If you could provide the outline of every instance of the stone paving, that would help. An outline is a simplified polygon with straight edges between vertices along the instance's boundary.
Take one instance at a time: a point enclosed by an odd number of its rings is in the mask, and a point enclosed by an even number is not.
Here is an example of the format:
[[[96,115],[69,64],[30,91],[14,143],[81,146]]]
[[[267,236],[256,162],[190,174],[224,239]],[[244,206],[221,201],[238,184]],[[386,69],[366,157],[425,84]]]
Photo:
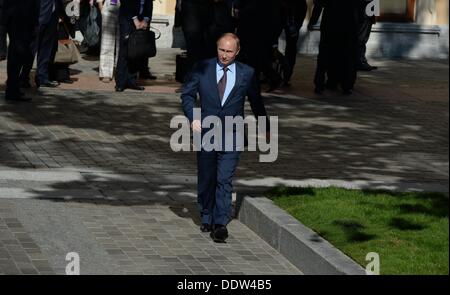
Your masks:
[[[216,244],[198,230],[199,222],[195,206],[196,172],[195,153],[173,153],[168,142],[173,131],[169,126],[170,118],[181,113],[178,90],[180,85],[173,80],[175,50],[165,50],[149,63],[159,79],[149,85],[144,93],[129,91],[122,93],[111,92],[115,85],[99,82],[96,71],[97,61],[85,60],[73,67],[75,83],[48,90],[30,90],[34,102],[27,104],[8,104],[0,99],[0,274],[65,274],[65,254],[74,251],[81,255],[81,274],[301,274],[298,270],[239,221],[234,220],[229,224],[230,238],[227,244]],[[441,191],[448,192],[448,61],[376,61],[380,71],[361,74],[353,96],[347,97],[333,92],[321,97],[315,96],[310,82],[314,71],[315,57],[299,57],[293,86],[264,95],[269,114],[279,116],[279,155],[276,163],[258,163],[258,153],[244,152],[235,181],[235,191],[239,194],[259,195],[274,185],[337,185],[351,187]],[[0,80],[4,81],[5,63],[0,65]]]

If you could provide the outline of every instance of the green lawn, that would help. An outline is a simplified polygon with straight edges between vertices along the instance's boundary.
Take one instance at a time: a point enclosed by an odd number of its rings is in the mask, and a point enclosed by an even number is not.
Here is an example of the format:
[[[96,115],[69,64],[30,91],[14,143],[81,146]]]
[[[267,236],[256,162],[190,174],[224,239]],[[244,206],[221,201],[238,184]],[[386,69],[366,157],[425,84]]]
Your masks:
[[[288,188],[281,187],[271,190],[267,195],[279,206],[316,232],[356,261],[365,267],[369,263],[365,259],[367,253],[372,252],[378,253],[380,257],[380,274],[449,274],[449,224],[448,220],[449,208],[448,197],[442,194],[430,193],[396,193],[381,191],[348,190],[337,188]]]

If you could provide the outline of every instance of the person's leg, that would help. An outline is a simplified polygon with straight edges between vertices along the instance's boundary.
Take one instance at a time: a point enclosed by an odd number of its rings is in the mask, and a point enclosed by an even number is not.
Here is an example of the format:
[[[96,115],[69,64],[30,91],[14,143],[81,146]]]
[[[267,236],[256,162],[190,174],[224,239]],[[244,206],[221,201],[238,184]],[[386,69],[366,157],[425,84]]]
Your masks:
[[[37,35],[33,33],[30,37],[31,37],[31,41],[25,56],[22,69],[20,75],[20,79],[21,87],[27,88],[31,87],[30,80],[30,74],[33,67],[34,60],[36,56],[38,40],[38,36]]]
[[[198,177],[198,200],[197,200],[202,224],[212,225],[213,211],[215,199],[217,179],[216,173],[217,167],[217,152],[207,152],[203,151],[197,153]]]
[[[55,14],[53,14],[49,23],[40,27],[39,32],[38,50],[37,57],[37,78],[39,84],[48,83],[49,81],[49,67],[51,63],[53,63],[57,48],[57,22],[58,20]]]
[[[222,225],[226,226],[232,218],[231,219],[232,203],[232,194],[233,190],[232,181],[239,161],[240,153],[238,152],[219,152],[217,159],[217,185],[215,194],[216,200],[214,208],[214,213],[213,220],[214,224],[218,225]]]
[[[17,32],[12,28],[8,31],[10,40],[9,45],[7,63],[7,77],[5,95],[5,99],[13,99],[20,96],[20,82],[19,78],[21,65],[21,61],[23,54],[24,49],[24,45],[20,37]]]
[[[102,24],[101,47],[100,55],[99,76],[100,78],[104,78],[110,80],[113,78],[113,74],[115,57],[116,28],[118,21],[118,5],[110,5],[110,1],[107,0],[104,7],[102,11]]]
[[[298,51],[298,46],[297,46],[299,38],[299,33],[300,27],[296,26],[297,30],[295,34],[295,32],[287,33],[291,31],[292,30],[285,29],[286,37],[286,47],[285,54],[288,65],[286,70],[284,74],[284,82],[287,83],[290,81],[296,63],[296,59]]]
[[[30,32],[25,30],[27,28],[21,28],[13,23],[8,29],[8,32],[10,40],[8,51],[7,70],[7,77],[5,95],[6,100],[29,100],[22,97],[20,90],[20,72],[28,50],[29,43],[31,39]]]
[[[369,67],[366,57],[367,43],[370,37],[371,32],[372,28],[372,20],[369,18],[364,18],[359,27],[358,34],[357,46],[356,63],[358,68],[364,70],[364,69],[369,70],[370,65]]]
[[[1,25],[0,26],[0,61],[6,59],[7,55],[7,29],[5,26]]]
[[[116,89],[122,90],[131,85],[136,85],[136,73],[131,62],[129,64],[128,55],[127,41],[127,37],[133,30],[133,23],[125,18],[119,17],[119,21],[120,29],[119,27],[120,35],[119,50],[119,54],[116,73]],[[130,73],[132,70],[133,74]]]
[[[340,66],[341,72],[339,73],[341,77],[341,86],[345,94],[351,94],[356,80],[356,62],[354,58],[355,54],[357,54],[357,43],[356,36],[351,36],[353,35],[349,34],[342,39],[341,47],[341,51]]]
[[[315,92],[317,93],[321,93],[325,88],[325,76],[329,68],[329,45],[325,37],[322,32],[322,34],[319,46],[319,53],[317,59],[317,64],[315,76],[314,80],[315,88]]]

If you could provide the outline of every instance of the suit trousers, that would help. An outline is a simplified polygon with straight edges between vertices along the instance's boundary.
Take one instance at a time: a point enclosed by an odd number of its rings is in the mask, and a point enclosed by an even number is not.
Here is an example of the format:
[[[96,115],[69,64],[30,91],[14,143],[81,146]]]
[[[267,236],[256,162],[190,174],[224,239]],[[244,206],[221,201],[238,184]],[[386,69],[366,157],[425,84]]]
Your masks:
[[[112,80],[115,65],[117,64],[118,54],[117,55],[120,40],[119,29],[119,5],[111,5],[110,0],[106,0],[102,12],[102,27],[101,44],[100,57],[99,76],[105,78],[111,78]]]
[[[240,152],[219,152],[213,151],[209,152],[201,151],[197,153],[198,175],[198,206],[200,213],[202,223],[227,225],[231,219],[232,203],[232,193],[233,189],[232,182],[240,156]]]
[[[58,18],[55,12],[51,16],[49,23],[45,24],[41,24],[39,27],[39,32],[37,50],[37,76],[39,83],[44,83],[49,81],[49,68],[51,64],[53,64],[58,45],[57,34]]]
[[[373,22],[371,18],[364,18],[360,24],[360,25],[358,33],[357,56],[357,65],[359,65],[367,63],[366,54],[366,45],[370,37],[371,32],[373,24]]]
[[[33,39],[32,27],[28,28],[22,25],[15,25],[13,22],[7,29],[10,41],[9,43],[7,65],[7,78],[5,96],[13,98],[19,95],[20,91],[20,77],[25,65],[26,61],[32,59],[32,50],[30,44]]]
[[[294,35],[290,35],[288,32],[288,28],[285,28],[284,30],[286,34],[286,43],[285,56],[287,60],[288,64],[288,68],[285,73],[284,79],[287,83],[289,81],[293,73],[294,67],[295,67],[298,50],[298,46],[299,34]],[[300,26],[297,26],[297,31],[299,31],[302,25],[298,25]]]
[[[128,46],[127,48],[128,36],[135,30],[135,26],[132,20],[119,16],[119,30],[120,34],[119,45],[119,49],[115,80],[116,82],[116,87],[125,88],[132,85],[136,85],[137,78],[138,66],[137,61],[129,60],[128,57]]]
[[[0,56],[7,56],[7,29],[5,26],[1,25],[0,26]]]

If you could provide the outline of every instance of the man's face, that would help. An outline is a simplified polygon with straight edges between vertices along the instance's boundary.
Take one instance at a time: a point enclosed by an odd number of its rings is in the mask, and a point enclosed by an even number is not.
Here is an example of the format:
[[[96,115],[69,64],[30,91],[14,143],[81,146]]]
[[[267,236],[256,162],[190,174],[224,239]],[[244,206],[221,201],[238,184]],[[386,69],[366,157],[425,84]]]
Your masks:
[[[221,63],[225,66],[227,66],[234,62],[235,59],[239,52],[236,41],[233,38],[227,37],[221,39],[218,43],[218,58]]]

